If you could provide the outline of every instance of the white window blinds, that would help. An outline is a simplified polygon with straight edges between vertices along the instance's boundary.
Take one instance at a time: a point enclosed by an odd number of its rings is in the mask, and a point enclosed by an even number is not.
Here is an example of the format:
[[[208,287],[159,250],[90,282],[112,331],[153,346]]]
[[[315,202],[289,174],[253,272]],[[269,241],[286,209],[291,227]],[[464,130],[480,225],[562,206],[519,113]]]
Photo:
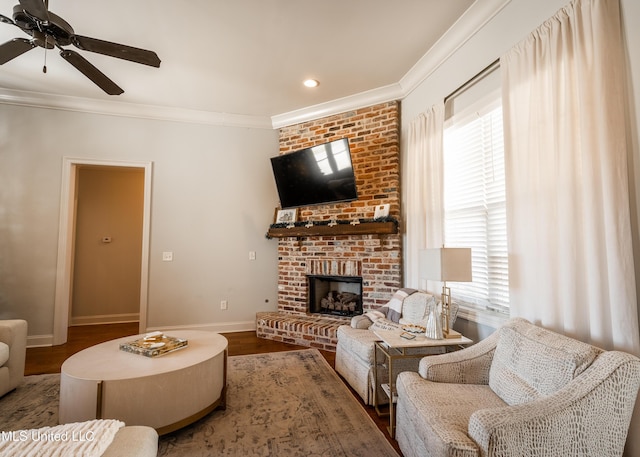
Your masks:
[[[445,247],[472,247],[472,265],[473,283],[455,283],[452,292],[454,298],[474,305],[505,311],[509,305],[504,162],[503,124],[500,95],[499,91],[454,114],[446,123],[444,135],[444,208],[445,212],[444,229]]]

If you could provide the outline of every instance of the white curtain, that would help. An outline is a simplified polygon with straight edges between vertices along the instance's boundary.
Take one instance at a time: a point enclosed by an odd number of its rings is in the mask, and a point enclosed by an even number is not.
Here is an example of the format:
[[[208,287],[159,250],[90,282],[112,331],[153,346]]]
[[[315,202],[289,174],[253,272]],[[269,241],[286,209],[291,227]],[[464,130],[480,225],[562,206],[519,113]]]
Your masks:
[[[414,288],[431,290],[420,280],[418,268],[418,253],[421,249],[440,247],[443,242],[443,160],[442,151],[443,145],[444,101],[418,116],[410,124],[407,156],[404,162],[406,188],[403,205],[406,224],[405,251],[405,286]]]
[[[509,243],[510,293],[511,316],[519,316],[606,349],[617,349],[640,355],[638,319],[632,246],[625,125],[625,69],[618,0],[577,0],[566,6],[502,58],[508,234]]]

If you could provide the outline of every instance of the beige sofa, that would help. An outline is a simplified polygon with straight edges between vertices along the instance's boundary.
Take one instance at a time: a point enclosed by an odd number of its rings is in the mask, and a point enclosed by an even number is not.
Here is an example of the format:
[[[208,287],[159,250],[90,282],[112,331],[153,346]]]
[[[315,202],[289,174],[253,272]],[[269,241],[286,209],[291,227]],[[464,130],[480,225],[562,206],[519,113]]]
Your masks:
[[[407,324],[415,324],[424,326],[429,313],[437,304],[436,298],[430,294],[410,289],[401,289],[394,294],[389,303],[378,310],[381,314],[376,317],[374,312],[352,318],[351,325],[340,326],[337,331],[337,340],[335,363],[335,369],[360,396],[366,405],[374,405],[374,352],[375,342],[381,339],[373,332],[374,328],[401,327]],[[408,370],[417,371],[420,358],[410,358],[397,361],[394,365],[394,373]],[[383,393],[380,383],[387,382],[388,372],[384,369],[378,369],[379,379],[377,397],[379,404],[387,402],[387,396]],[[436,354],[444,352],[444,348],[422,348],[411,350],[422,354]],[[458,306],[454,303],[451,308],[451,326],[455,322]],[[378,358],[380,364],[382,356]]]
[[[622,352],[606,351],[536,326],[523,319],[514,318],[480,343],[456,352],[424,358],[420,361],[419,373],[403,372],[397,378],[398,404],[396,438],[405,457],[422,456],[438,457],[543,456],[583,456],[602,457],[622,455],[640,382],[640,359]]]
[[[14,319],[12,320],[0,320],[0,397],[17,387],[22,381],[24,376],[27,336],[27,322],[24,320]]]

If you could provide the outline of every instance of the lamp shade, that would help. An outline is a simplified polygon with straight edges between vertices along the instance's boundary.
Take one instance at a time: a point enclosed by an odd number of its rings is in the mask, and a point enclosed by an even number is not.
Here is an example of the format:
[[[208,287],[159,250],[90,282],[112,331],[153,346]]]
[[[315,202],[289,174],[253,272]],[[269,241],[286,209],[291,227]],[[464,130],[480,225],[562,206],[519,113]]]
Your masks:
[[[472,273],[471,248],[442,248],[428,249],[419,251],[419,271],[420,277],[429,280],[461,282],[468,282],[472,281]]]

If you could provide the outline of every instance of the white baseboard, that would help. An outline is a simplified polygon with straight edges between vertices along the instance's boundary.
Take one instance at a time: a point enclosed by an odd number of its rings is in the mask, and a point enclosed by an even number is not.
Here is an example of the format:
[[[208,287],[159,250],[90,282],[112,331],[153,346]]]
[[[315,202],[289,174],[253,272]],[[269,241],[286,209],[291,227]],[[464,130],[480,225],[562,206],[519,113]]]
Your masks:
[[[139,321],[139,313],[129,313],[125,314],[114,314],[106,315],[84,316],[72,316],[70,322],[70,326],[94,325],[105,324],[126,323]]]
[[[32,335],[27,337],[27,348],[44,347],[49,347],[53,345],[53,334],[46,335]]]

